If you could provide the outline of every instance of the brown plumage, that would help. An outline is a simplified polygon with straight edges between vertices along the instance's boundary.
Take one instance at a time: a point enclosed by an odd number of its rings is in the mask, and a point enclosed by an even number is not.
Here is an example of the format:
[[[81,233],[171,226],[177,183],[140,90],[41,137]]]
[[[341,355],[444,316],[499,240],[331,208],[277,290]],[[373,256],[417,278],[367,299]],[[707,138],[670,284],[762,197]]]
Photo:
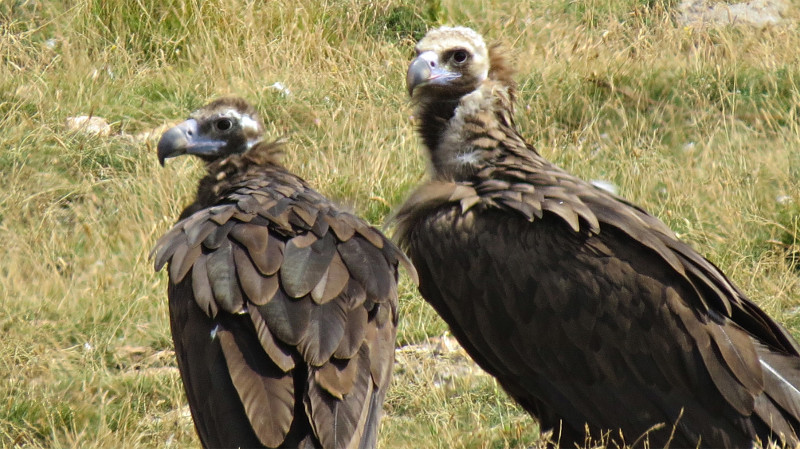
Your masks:
[[[750,301],[719,269],[681,241],[661,222],[634,205],[590,185],[547,161],[523,140],[514,126],[512,75],[506,57],[488,48],[478,34],[466,28],[439,28],[421,40],[406,79],[420,116],[420,132],[433,163],[433,179],[417,189],[396,213],[397,235],[419,272],[421,292],[445,320],[468,352],[563,446],[583,445],[587,438],[618,444],[682,447],[749,447],[757,440],[797,444],[800,427],[800,348],[787,331]]]
[[[180,154],[195,154],[207,161],[207,175],[200,181],[196,201],[181,214],[181,220],[159,240],[153,251],[156,271],[169,264],[169,300],[170,322],[178,363],[197,431],[204,447],[242,447],[356,449],[375,447],[382,405],[391,377],[397,321],[397,266],[401,262],[414,273],[404,254],[377,230],[355,216],[343,211],[280,165],[281,142],[261,143],[263,128],[252,107],[240,99],[224,97],[193,113],[190,119],[165,133],[158,146],[160,160]]]

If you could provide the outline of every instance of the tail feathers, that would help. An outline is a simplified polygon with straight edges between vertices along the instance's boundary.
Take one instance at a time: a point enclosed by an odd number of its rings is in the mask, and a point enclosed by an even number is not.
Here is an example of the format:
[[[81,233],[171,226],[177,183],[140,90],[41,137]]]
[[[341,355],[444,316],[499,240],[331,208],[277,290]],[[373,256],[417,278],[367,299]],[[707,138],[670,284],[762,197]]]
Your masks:
[[[372,449],[375,447],[377,440],[379,427],[382,411],[382,405],[386,392],[386,388],[378,390],[374,390],[370,401],[369,410],[364,428],[364,432],[358,449]]]
[[[757,344],[757,349],[764,377],[764,394],[756,399],[755,412],[771,430],[773,434],[779,436],[786,445],[797,445],[800,441],[797,436],[800,431],[800,357],[783,355],[771,351],[766,347]]]

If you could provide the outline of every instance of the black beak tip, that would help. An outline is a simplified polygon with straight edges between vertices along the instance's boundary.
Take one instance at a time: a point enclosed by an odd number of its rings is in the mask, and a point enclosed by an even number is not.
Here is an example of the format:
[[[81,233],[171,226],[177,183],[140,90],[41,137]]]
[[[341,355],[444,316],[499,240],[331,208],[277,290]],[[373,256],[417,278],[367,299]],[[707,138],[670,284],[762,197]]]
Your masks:
[[[163,134],[157,145],[157,153],[160,165],[163,167],[166,159],[172,157],[185,153],[186,149],[189,144],[184,131],[180,125],[170,129]]]
[[[167,142],[163,136],[158,145],[157,150],[158,157],[159,163],[162,167],[165,165],[165,160],[172,155],[173,151],[173,147],[170,142]]]
[[[431,76],[431,67],[429,62],[425,59],[421,57],[417,57],[410,65],[408,70],[406,80],[407,90],[410,97],[413,97],[414,90],[419,85],[428,81]]]

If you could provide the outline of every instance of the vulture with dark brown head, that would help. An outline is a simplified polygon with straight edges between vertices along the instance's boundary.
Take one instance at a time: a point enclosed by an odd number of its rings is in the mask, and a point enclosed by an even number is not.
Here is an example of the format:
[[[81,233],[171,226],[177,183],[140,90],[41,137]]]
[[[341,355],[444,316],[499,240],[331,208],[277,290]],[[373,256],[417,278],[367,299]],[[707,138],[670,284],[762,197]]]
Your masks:
[[[432,161],[433,179],[417,189],[396,213],[397,236],[419,272],[421,294],[437,310],[472,357],[502,385],[563,446],[584,446],[587,441],[655,447],[751,447],[754,441],[797,444],[800,427],[800,348],[790,334],[744,295],[718,268],[678,239],[665,224],[638,207],[595,187],[547,161],[519,135],[514,122],[514,85],[508,59],[497,47],[487,48],[481,36],[469,29],[444,27],[429,32],[416,46],[417,55],[407,72],[408,89],[417,106],[421,135]]]
[[[159,160],[183,154],[194,154],[207,162],[207,175],[200,181],[196,201],[181,214],[181,220],[159,240],[154,250],[156,271],[169,262],[169,314],[177,361],[197,431],[204,447],[323,448],[327,449],[374,448],[383,404],[391,377],[397,321],[397,290],[398,262],[414,273],[404,254],[378,231],[364,221],[340,209],[279,164],[281,142],[262,143],[263,127],[253,108],[240,98],[219,99],[192,114],[190,119],[165,132],[158,145]]]

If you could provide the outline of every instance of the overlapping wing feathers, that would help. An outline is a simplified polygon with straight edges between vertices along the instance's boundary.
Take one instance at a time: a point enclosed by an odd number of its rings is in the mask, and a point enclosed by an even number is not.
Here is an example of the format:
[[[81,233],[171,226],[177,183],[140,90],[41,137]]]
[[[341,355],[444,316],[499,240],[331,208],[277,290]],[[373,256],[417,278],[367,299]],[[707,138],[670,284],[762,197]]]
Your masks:
[[[762,395],[786,389],[786,385],[769,376],[764,380],[760,360],[767,352],[757,353],[753,342],[758,341],[784,354],[798,355],[800,349],[785,329],[768,316],[735,287],[718,268],[676,237],[666,225],[636,206],[596,188],[554,166],[529,149],[518,139],[518,146],[495,163],[478,171],[471,181],[431,181],[417,189],[395,215],[397,238],[402,247],[408,248],[415,233],[433,232],[433,227],[450,229],[453,234],[470,231],[456,227],[453,217],[462,217],[469,223],[471,213],[487,213],[493,209],[534,222],[548,215],[560,218],[566,225],[558,232],[562,234],[589,237],[613,230],[621,232],[628,237],[626,244],[650,250],[652,257],[648,262],[672,271],[695,293],[667,298],[665,304],[682,325],[685,335],[675,338],[691,338],[692,346],[700,354],[703,367],[725,400],[742,415],[773,415],[775,423],[784,420],[775,407],[775,403],[785,410],[791,410],[800,404],[800,391],[792,391],[792,399],[776,399],[768,408]],[[530,298],[510,298],[502,291],[498,291],[496,301],[512,303],[503,306],[517,316]],[[521,247],[527,238],[523,227],[522,236],[501,235],[500,229],[485,239],[500,239],[489,245],[518,240]],[[506,282],[524,283],[528,277],[524,268],[518,272],[511,271],[496,274]],[[450,291],[458,291],[457,282],[447,281]],[[782,425],[791,442],[791,426]],[[660,297],[649,298],[645,296],[636,300],[661,301]],[[505,138],[504,145],[515,142],[514,138]],[[610,257],[600,247],[598,256]],[[490,360],[493,355],[486,353],[481,356]],[[508,362],[504,369],[515,369]],[[435,215],[439,223],[430,221]],[[454,254],[442,257],[461,257]],[[452,303],[452,310],[460,308]]]
[[[367,415],[377,416],[372,395],[378,391],[384,394],[390,379],[397,319],[397,266],[401,263],[414,275],[413,267],[400,250],[366,222],[339,210],[293,175],[276,168],[270,175],[243,181],[216,206],[201,210],[178,223],[158,241],[152,254],[157,271],[169,262],[170,283],[177,284],[190,275],[195,302],[211,319],[223,312],[249,316],[261,347],[249,348],[244,340],[236,338],[237,329],[226,329],[222,324],[217,332],[230,374],[254,431],[265,446],[278,446],[290,430],[295,394],[291,371],[299,362],[308,365],[308,387],[303,403],[319,441],[327,448],[347,448],[359,441]]]

